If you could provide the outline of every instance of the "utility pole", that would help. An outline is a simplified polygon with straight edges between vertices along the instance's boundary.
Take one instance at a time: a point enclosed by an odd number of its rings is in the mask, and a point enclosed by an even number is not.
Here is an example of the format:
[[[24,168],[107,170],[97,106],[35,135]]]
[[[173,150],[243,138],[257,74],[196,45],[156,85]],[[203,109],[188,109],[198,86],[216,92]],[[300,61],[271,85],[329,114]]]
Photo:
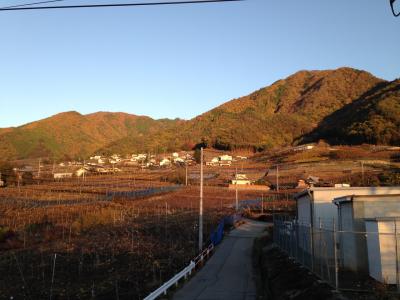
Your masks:
[[[279,191],[279,167],[277,164],[276,169],[276,189],[278,193]]]
[[[361,161],[361,165],[362,179],[362,184],[364,187],[364,163],[365,162]]]
[[[85,166],[85,161],[84,159],[83,170],[83,181],[85,181],[85,175],[86,171]]]
[[[201,157],[200,176],[200,197],[199,216],[199,252],[203,251],[202,250],[203,240],[203,149],[201,146]]]
[[[39,181],[41,170],[41,158],[39,158],[38,170],[37,179],[37,183],[39,186],[40,183],[40,179]]]
[[[263,215],[264,211],[264,204],[263,195],[262,193],[261,200],[261,212]]]
[[[189,185],[188,184],[188,166],[186,161],[185,163],[185,186]]]
[[[239,208],[238,199],[238,195],[237,180],[238,179],[237,176],[237,169],[236,167],[236,171],[235,180],[236,178],[235,187],[235,202],[236,212],[238,212]]]
[[[41,158],[39,158],[38,171],[38,176],[37,174],[38,178],[40,177],[41,167]]]

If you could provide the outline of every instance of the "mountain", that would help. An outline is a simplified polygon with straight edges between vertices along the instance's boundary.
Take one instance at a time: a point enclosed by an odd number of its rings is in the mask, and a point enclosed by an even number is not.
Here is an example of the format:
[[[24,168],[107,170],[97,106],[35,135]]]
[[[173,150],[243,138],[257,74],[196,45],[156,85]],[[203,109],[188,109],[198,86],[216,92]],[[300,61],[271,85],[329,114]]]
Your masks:
[[[267,149],[273,147],[291,144],[300,137],[316,128],[325,117],[353,101],[383,81],[366,72],[348,68],[341,68],[336,70],[318,71],[301,71],[283,80],[279,80],[270,86],[261,89],[247,96],[230,101],[186,123],[182,139],[186,140],[191,137],[198,141],[203,137],[211,145],[218,148],[227,149],[238,147],[250,147],[260,149]]]
[[[129,153],[140,151],[162,152],[183,149],[190,149],[200,143],[220,149],[248,148],[260,150],[297,143],[327,139],[332,142],[359,143],[365,142],[399,144],[399,118],[399,81],[389,82],[380,79],[367,72],[350,68],[340,68],[335,70],[313,71],[301,71],[246,96],[232,100],[190,120],[168,119],[155,120],[148,117],[119,113],[100,112],[87,115],[71,112],[62,113],[49,118],[14,128],[0,129],[0,158],[9,159],[35,157],[85,157],[94,153]]]
[[[131,115],[124,113],[116,113],[100,112],[86,115],[82,115],[73,111],[58,114],[54,116],[35,122],[0,132],[0,153],[3,159],[42,157],[55,157],[59,158],[68,157],[74,158],[81,157],[85,157],[93,153],[97,150],[113,142],[121,139],[127,136],[138,137],[151,135],[171,126],[175,122],[170,120],[161,120],[157,121],[148,117]]]

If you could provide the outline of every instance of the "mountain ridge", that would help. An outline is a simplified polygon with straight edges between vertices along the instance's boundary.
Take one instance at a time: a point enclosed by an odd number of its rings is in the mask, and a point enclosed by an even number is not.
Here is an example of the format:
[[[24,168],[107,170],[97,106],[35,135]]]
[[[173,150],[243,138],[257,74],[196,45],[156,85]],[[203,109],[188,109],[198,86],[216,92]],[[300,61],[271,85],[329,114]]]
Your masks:
[[[398,120],[394,116],[390,117],[390,104],[395,106],[399,103],[398,82],[382,80],[365,71],[344,67],[333,70],[299,71],[245,96],[231,100],[189,120],[175,119],[158,119],[121,112],[97,112],[84,115],[74,111],[63,112],[47,118],[16,127],[0,129],[0,156],[7,159],[48,156],[53,157],[84,157],[97,152],[107,153],[118,152],[122,154],[138,151],[166,152],[181,149],[192,149],[197,144],[227,150],[238,148],[250,148],[256,150],[263,150],[292,144],[326,139],[332,142],[351,142],[351,136],[345,136],[345,130],[352,131],[356,130],[350,120],[345,122],[339,119],[351,117],[364,126],[357,134],[356,143],[371,141],[382,143],[399,144],[400,138],[395,133],[400,127]],[[369,127],[369,117],[380,115],[380,122],[387,123],[392,128],[385,139],[372,139],[369,130],[379,130],[383,133],[382,125]],[[340,139],[332,138],[334,124],[341,124]],[[363,116],[357,119],[347,111],[357,111],[358,107]],[[380,107],[386,104],[384,113]],[[369,102],[377,105],[368,106]]]

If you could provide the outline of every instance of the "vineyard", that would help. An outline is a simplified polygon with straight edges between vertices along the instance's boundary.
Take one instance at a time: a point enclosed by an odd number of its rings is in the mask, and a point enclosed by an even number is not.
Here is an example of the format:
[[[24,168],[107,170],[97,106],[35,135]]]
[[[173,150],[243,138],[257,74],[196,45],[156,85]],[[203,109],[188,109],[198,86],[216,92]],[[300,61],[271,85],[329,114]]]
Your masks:
[[[8,187],[0,190],[0,269],[2,274],[8,274],[0,279],[0,299],[6,299],[98,299],[141,299],[186,265],[197,254],[199,189],[197,185],[191,186],[176,185],[160,179],[166,174],[133,176],[132,174],[88,177],[84,180],[44,181],[31,185]],[[206,243],[221,218],[234,213],[235,192],[224,187],[206,186],[204,192],[204,239]],[[255,199],[261,196],[260,192],[242,191],[239,199]],[[278,196],[274,196],[268,203],[276,209],[283,203]]]

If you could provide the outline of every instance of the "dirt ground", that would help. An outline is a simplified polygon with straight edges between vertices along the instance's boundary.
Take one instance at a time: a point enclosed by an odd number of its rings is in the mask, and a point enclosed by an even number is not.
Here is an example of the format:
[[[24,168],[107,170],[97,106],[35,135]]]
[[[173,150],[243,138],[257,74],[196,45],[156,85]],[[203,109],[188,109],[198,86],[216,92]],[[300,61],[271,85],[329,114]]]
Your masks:
[[[271,242],[270,234],[256,240],[254,244],[253,254],[254,263],[257,269],[258,277],[258,283],[259,299],[277,300],[278,299],[313,300],[328,299],[345,299],[343,296],[333,291],[330,286],[320,281],[308,271],[292,261],[276,247]]]

